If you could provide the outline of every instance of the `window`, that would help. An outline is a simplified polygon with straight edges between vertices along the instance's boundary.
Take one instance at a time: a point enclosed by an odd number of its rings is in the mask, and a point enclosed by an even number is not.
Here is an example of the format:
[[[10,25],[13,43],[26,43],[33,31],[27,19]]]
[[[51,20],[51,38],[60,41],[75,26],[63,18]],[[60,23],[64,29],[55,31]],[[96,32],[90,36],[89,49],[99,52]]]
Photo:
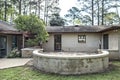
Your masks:
[[[17,48],[17,36],[15,35],[13,36],[12,37],[12,48]]]
[[[85,43],[86,41],[86,35],[78,35],[78,42],[81,43]]]

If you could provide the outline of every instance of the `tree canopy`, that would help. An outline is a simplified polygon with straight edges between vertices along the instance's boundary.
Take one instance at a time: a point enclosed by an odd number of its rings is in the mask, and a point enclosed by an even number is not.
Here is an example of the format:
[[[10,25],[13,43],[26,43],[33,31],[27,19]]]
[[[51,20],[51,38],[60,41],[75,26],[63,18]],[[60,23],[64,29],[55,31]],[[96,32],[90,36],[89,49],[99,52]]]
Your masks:
[[[57,8],[59,0],[0,0],[0,19],[5,21],[12,22],[17,16],[22,15],[28,15],[33,14],[44,20],[47,25],[49,18],[49,17],[53,11],[56,6]]]
[[[77,5],[72,7],[72,8],[68,10],[68,12],[65,16],[68,21],[70,21],[71,20],[73,24],[75,24],[74,21],[75,19],[76,21],[76,19],[80,21],[82,25],[109,25],[120,24],[120,17],[119,12],[120,4],[120,0],[77,0],[77,4],[76,2]]]
[[[72,7],[72,8],[68,10],[68,12],[65,17],[66,19],[65,24],[73,23],[71,24],[75,25],[77,24],[88,25],[107,25],[111,24],[112,25],[116,24],[120,24],[120,11],[119,13],[120,5],[120,0],[77,0],[77,1],[76,5]],[[39,18],[44,20],[46,25],[50,24],[55,25],[53,24],[58,25],[59,22],[61,26],[61,21],[64,21],[60,18],[62,17],[54,17],[57,11],[59,14],[60,8],[58,7],[59,5],[59,1],[61,0],[0,0],[0,19],[6,21],[10,22],[14,21],[14,19],[20,15],[28,15],[33,14],[39,17]]]
[[[16,26],[15,26],[18,30],[23,31],[25,31],[26,33],[26,31],[30,33],[31,34],[35,34],[35,38],[28,41],[31,41],[32,42],[33,40],[34,44],[38,44],[40,41],[45,42],[47,39],[48,35],[46,30],[45,29],[45,22],[44,24],[43,20],[40,19],[34,15],[21,15],[15,19],[15,22]]]
[[[55,14],[54,13],[50,21],[50,26],[64,26],[65,23],[63,17],[62,19],[58,13]]]

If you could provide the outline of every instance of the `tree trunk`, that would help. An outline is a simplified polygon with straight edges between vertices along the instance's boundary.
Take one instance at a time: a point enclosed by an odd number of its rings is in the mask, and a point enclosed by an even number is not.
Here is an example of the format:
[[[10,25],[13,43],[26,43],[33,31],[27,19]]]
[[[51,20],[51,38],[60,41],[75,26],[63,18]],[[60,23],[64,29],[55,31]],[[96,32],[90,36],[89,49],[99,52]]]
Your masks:
[[[100,6],[99,5],[99,0],[97,0],[98,10],[98,15],[97,13],[98,21],[98,26],[99,24],[100,20],[99,16],[100,18],[99,9]]]
[[[37,15],[38,7],[37,3],[36,2],[35,9],[35,15]]]
[[[39,19],[40,17],[40,13],[41,15],[40,11],[40,7],[39,5],[38,13]]]
[[[41,5],[40,0],[38,2],[38,15],[40,19],[40,7]]]
[[[104,0],[102,0],[102,25],[104,25]]]
[[[21,4],[22,0],[19,0],[19,15],[21,15]]]
[[[31,0],[30,0],[29,5],[29,14],[31,14]]]
[[[44,13],[44,20],[47,26],[47,22],[48,12],[48,0],[45,0],[45,4]]]
[[[5,8],[4,19],[6,22],[7,18],[6,20],[7,16],[7,1],[5,0],[4,4],[5,2]]]
[[[92,0],[92,25],[94,25],[94,2],[93,1],[95,0]]]
[[[27,15],[26,9],[27,5],[26,7],[26,1],[24,0],[23,3],[24,7],[23,8],[24,11],[23,12],[24,15]]]

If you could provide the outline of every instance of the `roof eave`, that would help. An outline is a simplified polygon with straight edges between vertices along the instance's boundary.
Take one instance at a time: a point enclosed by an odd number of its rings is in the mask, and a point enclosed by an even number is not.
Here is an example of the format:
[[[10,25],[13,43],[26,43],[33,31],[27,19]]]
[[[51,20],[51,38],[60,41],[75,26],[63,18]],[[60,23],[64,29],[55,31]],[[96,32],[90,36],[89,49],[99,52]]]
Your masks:
[[[95,32],[47,32],[50,33],[100,33],[97,31]]]
[[[100,31],[98,32],[104,32],[114,30],[120,29],[120,26],[114,26],[107,28]]]
[[[3,30],[1,31],[0,32],[2,34],[10,34],[15,35],[13,34],[18,35],[22,35],[24,33],[17,31],[7,30]]]

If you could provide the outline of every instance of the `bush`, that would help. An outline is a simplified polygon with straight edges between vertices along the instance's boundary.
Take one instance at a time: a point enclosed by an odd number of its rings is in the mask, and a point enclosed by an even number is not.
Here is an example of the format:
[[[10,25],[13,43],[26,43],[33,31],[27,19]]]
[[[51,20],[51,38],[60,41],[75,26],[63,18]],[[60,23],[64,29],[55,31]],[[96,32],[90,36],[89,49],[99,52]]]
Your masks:
[[[31,47],[39,45],[38,44],[38,42],[33,39],[28,39],[25,43],[26,48],[27,47]]]
[[[45,42],[48,38],[48,34],[45,28],[45,24],[43,20],[38,18],[37,16],[33,15],[21,15],[15,19],[15,26],[18,30],[29,33],[30,34],[35,36],[33,37],[35,38],[31,39],[28,37],[30,40],[28,40],[26,44],[30,47],[33,46],[38,46],[39,42],[42,41],[40,42]]]
[[[19,52],[17,48],[15,48],[6,56],[9,58],[16,58],[21,57],[20,50]]]

